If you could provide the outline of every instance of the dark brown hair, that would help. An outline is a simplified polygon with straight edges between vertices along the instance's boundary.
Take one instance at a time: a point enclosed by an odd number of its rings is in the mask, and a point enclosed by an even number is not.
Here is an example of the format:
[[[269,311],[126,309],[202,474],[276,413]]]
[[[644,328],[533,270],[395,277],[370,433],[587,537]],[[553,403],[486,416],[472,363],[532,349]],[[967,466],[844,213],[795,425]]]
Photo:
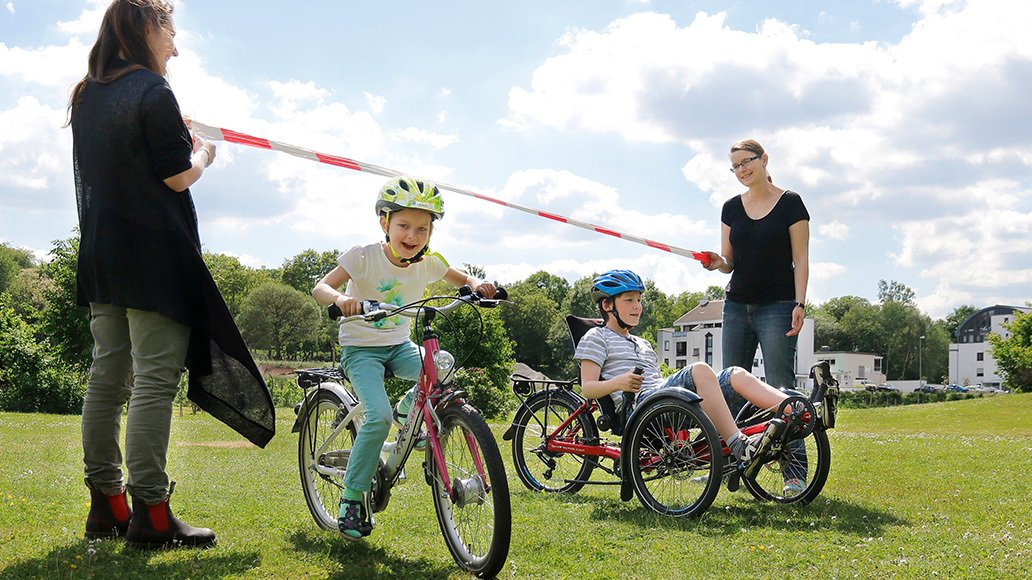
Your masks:
[[[165,0],[114,0],[105,12],[96,41],[89,54],[87,74],[73,89],[68,105],[69,117],[73,115],[77,105],[88,82],[109,83],[130,72],[145,68],[160,74],[162,70],[158,55],[152,53],[147,40],[148,31],[153,27],[171,28],[173,5]],[[130,67],[117,67],[113,64],[121,58],[132,63]]]

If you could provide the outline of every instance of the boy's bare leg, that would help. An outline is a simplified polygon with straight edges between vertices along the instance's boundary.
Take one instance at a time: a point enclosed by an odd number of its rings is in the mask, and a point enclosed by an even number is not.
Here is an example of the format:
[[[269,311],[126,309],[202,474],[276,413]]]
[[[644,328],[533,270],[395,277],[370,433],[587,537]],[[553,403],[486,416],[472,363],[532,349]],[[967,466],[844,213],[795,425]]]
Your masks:
[[[773,408],[788,397],[785,393],[762,381],[747,371],[739,367],[732,367],[730,380],[733,389],[751,403],[761,409]]]
[[[703,399],[700,406],[705,414],[710,418],[722,439],[728,441],[730,437],[739,431],[721,392],[717,375],[708,364],[696,363],[691,368],[692,380],[697,392]]]

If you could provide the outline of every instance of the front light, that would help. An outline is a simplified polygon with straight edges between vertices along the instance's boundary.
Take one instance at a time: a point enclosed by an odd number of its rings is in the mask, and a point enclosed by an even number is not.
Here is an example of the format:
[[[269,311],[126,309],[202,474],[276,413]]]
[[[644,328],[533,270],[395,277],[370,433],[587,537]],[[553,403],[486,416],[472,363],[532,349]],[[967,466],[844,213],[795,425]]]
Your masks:
[[[443,384],[448,384],[452,382],[455,363],[454,357],[446,351],[440,350],[433,356],[433,361],[438,373],[438,380]]]

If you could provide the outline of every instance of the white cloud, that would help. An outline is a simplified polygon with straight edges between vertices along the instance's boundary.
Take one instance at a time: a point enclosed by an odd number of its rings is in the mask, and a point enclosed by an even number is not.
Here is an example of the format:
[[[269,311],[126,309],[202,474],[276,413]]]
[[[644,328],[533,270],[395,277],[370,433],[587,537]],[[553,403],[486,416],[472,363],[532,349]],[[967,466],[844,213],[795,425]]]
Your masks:
[[[848,238],[849,234],[849,226],[836,219],[830,223],[818,226],[818,232],[823,236],[827,238],[840,241]]]

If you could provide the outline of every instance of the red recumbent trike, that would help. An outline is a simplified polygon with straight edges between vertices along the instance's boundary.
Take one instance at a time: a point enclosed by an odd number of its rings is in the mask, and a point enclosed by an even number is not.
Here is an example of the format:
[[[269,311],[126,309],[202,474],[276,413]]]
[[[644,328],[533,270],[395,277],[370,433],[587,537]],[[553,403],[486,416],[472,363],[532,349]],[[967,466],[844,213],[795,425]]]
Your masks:
[[[746,403],[735,419],[745,435],[764,432],[771,421],[778,425],[751,463],[737,463],[700,406],[700,396],[679,386],[659,389],[633,404],[633,395],[626,393],[623,408],[618,412],[611,397],[587,400],[578,393],[579,381],[536,380],[514,374],[512,390],[522,401],[503,439],[512,441],[513,460],[519,478],[530,490],[571,494],[586,485],[620,485],[623,502],[636,494],[643,505],[657,513],[679,517],[698,517],[713,503],[723,479],[732,492],[742,483],[758,499],[803,506],[817,497],[826,482],[830,465],[830,448],[826,430],[834,427],[839,390],[826,361],[811,368],[812,390],[809,396],[786,390],[790,397],[776,409],[760,409]],[[574,347],[590,327],[601,325],[602,321],[568,316],[566,321]],[[591,478],[596,468],[609,476]],[[613,437],[599,434],[607,430]],[[628,417],[625,410],[634,405]]]

